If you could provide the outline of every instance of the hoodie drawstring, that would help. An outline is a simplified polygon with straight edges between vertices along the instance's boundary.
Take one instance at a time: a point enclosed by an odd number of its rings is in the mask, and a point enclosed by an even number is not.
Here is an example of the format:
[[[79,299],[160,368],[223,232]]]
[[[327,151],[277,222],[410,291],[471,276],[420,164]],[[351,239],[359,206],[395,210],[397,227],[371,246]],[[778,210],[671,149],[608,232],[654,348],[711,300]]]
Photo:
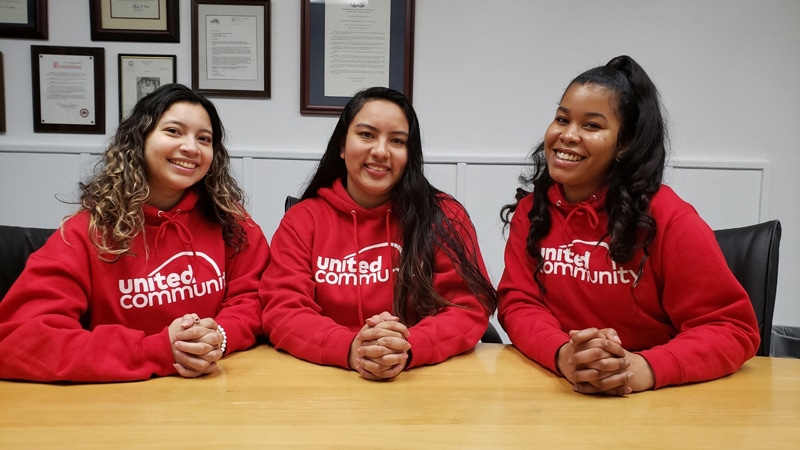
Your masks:
[[[353,240],[355,244],[355,249],[356,249],[354,257],[356,264],[358,268],[359,258],[358,228],[357,214],[355,210],[351,210],[351,216],[353,220]],[[357,276],[356,286],[357,284],[357,306],[359,321],[359,323],[365,323],[365,320],[363,308],[362,293],[360,281]]]

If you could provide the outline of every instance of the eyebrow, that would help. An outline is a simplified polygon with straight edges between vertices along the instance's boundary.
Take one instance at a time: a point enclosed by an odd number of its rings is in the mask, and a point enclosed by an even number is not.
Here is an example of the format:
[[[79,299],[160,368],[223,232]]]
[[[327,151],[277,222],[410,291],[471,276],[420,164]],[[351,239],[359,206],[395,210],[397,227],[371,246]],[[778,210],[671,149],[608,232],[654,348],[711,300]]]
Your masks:
[[[592,117],[598,117],[607,120],[606,116],[601,113],[595,112],[587,112],[586,115]],[[559,105],[557,109],[566,113],[569,113],[570,111],[569,109],[560,105]]]
[[[377,127],[375,127],[367,123],[357,123],[353,125],[356,127],[364,127],[374,131],[378,131]],[[400,134],[405,136],[409,136],[409,133],[405,131],[400,130],[396,130],[394,131],[390,131],[389,134]]]

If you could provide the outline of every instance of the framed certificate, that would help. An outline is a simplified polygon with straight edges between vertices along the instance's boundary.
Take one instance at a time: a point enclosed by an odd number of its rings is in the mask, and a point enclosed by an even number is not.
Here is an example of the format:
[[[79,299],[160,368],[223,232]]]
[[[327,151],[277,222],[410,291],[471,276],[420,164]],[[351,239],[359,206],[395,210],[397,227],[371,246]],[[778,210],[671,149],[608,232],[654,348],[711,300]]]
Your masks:
[[[412,93],[414,13],[414,0],[302,0],[301,23],[301,114],[339,115],[344,106],[356,92],[368,87],[377,86],[389,87],[401,92],[410,98]]]
[[[33,130],[39,132],[101,134],[105,133],[104,94],[105,90],[104,67],[104,48],[41,46],[31,46],[33,106],[34,117]]]
[[[203,0],[192,0],[192,88],[208,96],[270,98],[270,4],[268,0],[237,0],[225,1]]]
[[[179,0],[90,0],[91,41],[136,41],[159,42],[179,42]]]
[[[138,100],[162,85],[176,82],[176,55],[150,55],[118,54],[119,80],[119,97],[120,119],[126,117]]]
[[[0,0],[0,38],[43,39],[48,39],[48,27],[47,0]]]

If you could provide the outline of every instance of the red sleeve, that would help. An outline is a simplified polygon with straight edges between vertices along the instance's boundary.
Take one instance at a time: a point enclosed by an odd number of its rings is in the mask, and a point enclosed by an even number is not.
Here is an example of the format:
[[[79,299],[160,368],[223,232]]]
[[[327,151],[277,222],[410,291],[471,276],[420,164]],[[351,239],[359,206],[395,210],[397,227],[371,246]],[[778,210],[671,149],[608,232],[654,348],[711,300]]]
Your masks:
[[[640,352],[652,366],[655,377],[655,388],[714,379],[733,373],[756,353],[760,340],[756,317],[748,296],[729,269],[714,236],[713,232],[697,213],[683,215],[663,225],[659,222],[662,232],[652,253],[660,256],[652,261],[653,271],[663,284],[662,305],[679,334],[665,344]]]
[[[480,339],[488,326],[489,317],[486,311],[461,277],[446,252],[438,248],[435,253],[433,287],[441,296],[458,306],[447,307],[436,315],[426,317],[410,329],[409,341],[413,357],[408,368],[439,363],[450,357],[464,352],[474,347]],[[448,199],[440,202],[444,212],[463,240],[466,251],[474,257],[484,277],[488,279],[486,268],[479,248],[475,229],[468,215],[462,206],[453,200]]]
[[[569,336],[562,329],[561,325],[543,301],[537,284],[533,277],[537,264],[535,260],[527,251],[527,239],[530,226],[528,214],[532,207],[533,196],[530,195],[521,200],[513,216],[505,249],[505,268],[498,287],[499,304],[498,311],[498,320],[514,345],[527,356],[542,365],[557,373],[556,355],[559,348],[569,341]]]
[[[235,255],[229,261],[226,272],[227,287],[225,299],[221,305],[216,318],[217,323],[225,329],[227,340],[226,354],[246,349],[254,345],[257,337],[262,335],[261,315],[262,305],[258,292],[259,283],[270,258],[270,248],[260,227],[250,220],[242,224],[247,234],[248,245],[245,250]],[[234,252],[230,248],[229,253]]]
[[[274,346],[302,359],[319,364],[338,366],[349,369],[348,357],[351,344],[357,333],[321,314],[321,309],[315,300],[315,285],[312,272],[310,244],[313,240],[313,227],[302,223],[313,223],[310,213],[298,205],[287,212],[272,239],[272,256],[271,261],[262,279],[259,290],[264,306],[262,320],[265,333]],[[294,221],[302,225],[296,227]]]
[[[95,257],[94,249],[85,237],[86,222],[74,218],[64,224],[67,245],[58,230],[41,249],[30,257],[26,268],[0,304],[0,351],[3,361],[0,365],[0,378],[36,381],[53,381],[100,382],[141,380],[156,376],[174,374],[173,359],[166,327],[160,333],[148,336],[142,331],[127,328],[120,325],[102,325],[89,332],[80,321],[89,308],[91,292],[91,258]]]

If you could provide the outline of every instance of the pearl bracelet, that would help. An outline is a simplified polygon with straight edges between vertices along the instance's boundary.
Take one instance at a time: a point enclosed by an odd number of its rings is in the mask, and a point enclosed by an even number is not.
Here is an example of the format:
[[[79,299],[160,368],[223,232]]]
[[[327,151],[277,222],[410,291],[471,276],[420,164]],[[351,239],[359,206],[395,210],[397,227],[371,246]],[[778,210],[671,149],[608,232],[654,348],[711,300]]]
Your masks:
[[[227,344],[227,336],[225,331],[223,327],[219,325],[218,325],[217,330],[223,337],[221,345],[220,343],[220,348],[223,355],[224,355],[226,350]]]

